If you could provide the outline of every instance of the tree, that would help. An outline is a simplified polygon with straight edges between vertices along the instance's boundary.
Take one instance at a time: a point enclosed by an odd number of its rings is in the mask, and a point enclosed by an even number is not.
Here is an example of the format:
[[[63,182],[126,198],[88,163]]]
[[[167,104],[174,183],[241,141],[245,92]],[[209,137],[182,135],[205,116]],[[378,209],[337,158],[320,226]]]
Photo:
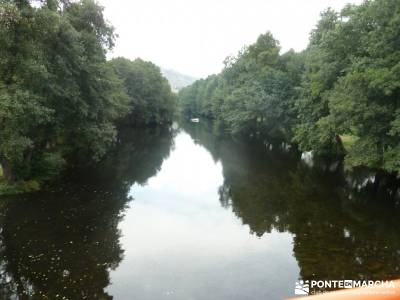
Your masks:
[[[281,56],[279,54],[280,49],[278,41],[274,39],[271,33],[267,32],[259,37],[256,43],[241,50],[236,57],[228,57],[225,61],[225,68],[220,74],[210,76],[203,80],[196,81],[193,85],[182,90],[179,95],[184,114],[191,116],[200,115],[220,121],[224,124],[228,131],[235,134],[247,135],[258,135],[265,138],[290,139],[292,135],[293,103],[296,85],[300,84],[300,77],[302,66],[300,56],[292,52]]]
[[[309,45],[306,50],[300,53],[289,51],[281,55],[278,41],[269,33],[260,36],[255,43],[242,49],[236,57],[228,57],[225,61],[225,69],[219,74],[196,82],[182,91],[180,97],[184,113],[189,115],[198,114],[223,122],[229,132],[261,137],[267,139],[279,139],[297,144],[301,151],[313,151],[316,155],[333,156],[346,156],[346,165],[350,167],[365,166],[378,170],[384,170],[398,174],[400,170],[400,42],[400,2],[395,0],[366,1],[360,5],[348,5],[339,13],[331,9],[324,11],[315,29],[311,32]]]
[[[106,22],[103,15],[103,8],[93,0],[70,1],[64,0],[30,1],[10,1],[0,0],[0,163],[5,177],[8,182],[32,179],[45,181],[57,175],[64,165],[82,161],[99,160],[116,140],[117,132],[116,124],[129,115],[130,123],[152,123],[157,124],[170,122],[175,108],[175,100],[166,79],[161,76],[160,71],[155,65],[138,60],[132,63],[128,79],[121,75],[113,64],[106,61],[106,54],[114,45],[113,27]]]
[[[146,62],[140,59],[136,59],[135,61],[131,61],[125,58],[116,58],[109,62],[110,66],[114,69],[123,83],[130,100],[130,111],[126,118],[127,123],[132,124],[146,125],[157,124],[167,124],[171,123],[176,109],[176,99],[166,78],[163,77],[159,67],[150,62]]]

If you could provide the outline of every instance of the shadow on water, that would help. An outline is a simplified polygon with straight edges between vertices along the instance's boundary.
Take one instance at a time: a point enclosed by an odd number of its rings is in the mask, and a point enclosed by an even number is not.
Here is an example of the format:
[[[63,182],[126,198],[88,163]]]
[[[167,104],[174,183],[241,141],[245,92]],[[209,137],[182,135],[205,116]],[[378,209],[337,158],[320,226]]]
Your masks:
[[[0,204],[0,299],[79,299],[113,299],[104,290],[110,284],[109,271],[116,268],[123,258],[118,227],[129,199],[128,194],[129,188],[135,183],[143,184],[158,172],[164,159],[168,156],[173,145],[173,131],[152,130],[126,131],[119,137],[119,143],[106,159],[98,165],[81,170],[75,170],[74,179],[64,183],[55,191],[1,199]]]
[[[223,168],[224,183],[220,188],[220,201],[222,206],[232,210],[242,221],[250,227],[251,233],[260,236],[270,233],[273,229],[294,234],[294,245],[293,254],[299,263],[301,279],[332,280],[349,279],[388,280],[400,277],[400,236],[398,232],[400,225],[400,209],[395,197],[389,197],[396,189],[398,182],[382,178],[378,190],[370,175],[360,172],[346,173],[338,162],[330,162],[314,160],[312,165],[301,159],[299,153],[283,145],[266,145],[262,143],[236,141],[222,135],[213,134],[211,128],[206,124],[182,124],[184,128],[196,142],[210,151],[215,161],[220,161]]]

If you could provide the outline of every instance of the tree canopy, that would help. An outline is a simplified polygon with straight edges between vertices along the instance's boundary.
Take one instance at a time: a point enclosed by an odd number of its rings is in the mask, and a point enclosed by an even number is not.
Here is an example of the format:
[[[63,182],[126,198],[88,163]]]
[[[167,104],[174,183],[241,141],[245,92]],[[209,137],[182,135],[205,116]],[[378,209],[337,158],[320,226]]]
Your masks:
[[[166,78],[162,76],[160,68],[150,62],[146,62],[140,59],[132,61],[121,57],[111,60],[109,63],[114,69],[124,84],[127,94],[130,99],[130,110],[126,118],[125,123],[134,125],[141,124],[147,125],[156,124],[168,124],[172,122],[176,107],[176,96],[172,93],[171,88]]]
[[[99,160],[114,142],[117,135],[117,126],[121,119],[129,118],[132,124],[147,123],[165,124],[171,121],[174,108],[174,98],[167,82],[162,76],[159,69],[152,64],[140,60],[133,62],[120,59],[110,62],[106,60],[107,51],[113,48],[115,39],[113,27],[104,20],[103,9],[93,0],[70,1],[66,0],[26,1],[17,0],[11,1],[0,0],[0,163],[3,175],[9,181],[27,180],[31,179],[46,180],[55,176],[76,154],[85,159]],[[127,65],[128,73],[123,73],[123,65]]]
[[[310,41],[307,49],[300,53],[291,51],[281,54],[279,44],[270,33],[262,34],[255,43],[245,48],[235,57],[226,59],[225,67],[221,73],[198,81],[181,91],[179,96],[183,113],[188,116],[202,116],[214,119],[223,124],[227,131],[247,135],[257,135],[267,139],[279,139],[283,141],[297,144],[301,151],[311,151],[320,155],[345,155],[347,167],[365,166],[375,169],[382,169],[398,174],[400,169],[400,2],[395,0],[364,1],[361,5],[348,5],[340,12],[329,9],[323,12],[317,25],[310,35]]]

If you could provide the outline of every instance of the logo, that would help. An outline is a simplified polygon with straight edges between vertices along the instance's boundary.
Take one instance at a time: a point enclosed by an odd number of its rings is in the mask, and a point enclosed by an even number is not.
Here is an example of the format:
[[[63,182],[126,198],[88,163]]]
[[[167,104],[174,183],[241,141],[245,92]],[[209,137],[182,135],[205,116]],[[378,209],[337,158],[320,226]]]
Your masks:
[[[295,288],[295,295],[309,295],[309,287],[310,289],[309,281],[307,280],[305,281],[301,280],[297,282],[296,281]]]
[[[339,289],[364,288],[374,288],[374,293],[386,294],[391,293],[390,289],[396,288],[396,285],[394,281],[390,280],[382,281],[384,280],[378,280],[374,281],[370,280],[300,280],[295,282],[295,295],[313,295]]]
[[[345,288],[349,288],[349,289],[353,288],[353,281],[351,280],[345,280],[343,281],[344,285],[343,287]]]

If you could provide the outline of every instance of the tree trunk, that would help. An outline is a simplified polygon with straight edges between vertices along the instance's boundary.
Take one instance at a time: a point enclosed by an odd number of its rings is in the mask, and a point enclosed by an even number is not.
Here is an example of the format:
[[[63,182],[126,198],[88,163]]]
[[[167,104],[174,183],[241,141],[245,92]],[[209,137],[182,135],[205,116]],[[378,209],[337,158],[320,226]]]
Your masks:
[[[14,180],[14,178],[11,166],[8,160],[4,157],[1,157],[0,155],[0,164],[2,168],[3,172],[3,175],[5,179],[9,182],[15,181]]]

